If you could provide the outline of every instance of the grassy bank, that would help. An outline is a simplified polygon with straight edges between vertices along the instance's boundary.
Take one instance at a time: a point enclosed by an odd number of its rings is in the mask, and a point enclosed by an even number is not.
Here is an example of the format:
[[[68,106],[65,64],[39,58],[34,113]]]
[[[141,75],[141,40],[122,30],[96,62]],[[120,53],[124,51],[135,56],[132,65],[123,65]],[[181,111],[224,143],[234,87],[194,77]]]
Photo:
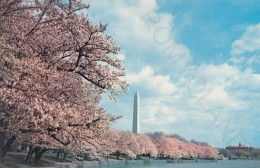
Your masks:
[[[30,164],[25,164],[25,161],[27,153],[22,153],[24,152],[18,153],[13,153],[9,152],[11,153],[7,153],[4,164],[0,166],[2,168],[22,168],[39,167],[44,167],[53,166],[55,163],[60,162],[71,162],[71,157],[69,154],[65,160],[56,157],[56,154],[52,153],[45,153],[42,158],[40,162],[36,164],[34,162],[34,155],[31,159],[29,163]]]

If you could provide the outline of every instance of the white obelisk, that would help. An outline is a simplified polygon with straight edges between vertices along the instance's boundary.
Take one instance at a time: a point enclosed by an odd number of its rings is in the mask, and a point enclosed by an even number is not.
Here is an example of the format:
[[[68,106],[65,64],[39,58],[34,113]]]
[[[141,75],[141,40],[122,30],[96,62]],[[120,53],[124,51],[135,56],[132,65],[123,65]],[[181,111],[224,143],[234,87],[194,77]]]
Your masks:
[[[133,113],[133,128],[132,132],[134,133],[138,133],[140,132],[139,117],[139,95],[137,90],[134,97]]]

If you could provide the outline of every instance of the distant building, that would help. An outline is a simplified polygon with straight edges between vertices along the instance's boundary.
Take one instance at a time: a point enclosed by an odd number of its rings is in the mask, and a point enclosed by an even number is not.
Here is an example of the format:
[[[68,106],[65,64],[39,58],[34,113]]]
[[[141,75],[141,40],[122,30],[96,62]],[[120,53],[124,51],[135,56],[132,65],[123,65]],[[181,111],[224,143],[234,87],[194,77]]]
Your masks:
[[[135,133],[140,133],[140,129],[139,116],[139,94],[137,90],[134,97],[133,115],[133,128],[132,132]]]
[[[248,147],[250,146],[242,145],[240,142],[238,146],[230,146],[226,147],[226,149],[231,151],[235,150],[239,150],[250,151],[254,149],[253,147]]]

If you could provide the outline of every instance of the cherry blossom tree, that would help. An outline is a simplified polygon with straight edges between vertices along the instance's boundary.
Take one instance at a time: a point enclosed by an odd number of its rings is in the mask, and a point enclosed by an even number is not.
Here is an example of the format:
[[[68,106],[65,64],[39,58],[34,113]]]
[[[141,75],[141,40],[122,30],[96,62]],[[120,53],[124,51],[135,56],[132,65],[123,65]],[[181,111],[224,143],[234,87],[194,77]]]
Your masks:
[[[123,155],[129,158],[134,158],[137,156],[145,155],[155,157],[157,157],[158,152],[156,147],[148,136],[141,134],[135,134],[130,132],[120,131],[112,129],[110,129],[107,133],[103,134],[103,136],[98,140],[98,144],[101,146],[99,151],[98,152],[104,155],[114,154],[117,155],[118,160],[120,155]]]
[[[104,35],[106,29],[106,25],[93,25],[86,16],[77,14],[76,12],[83,9],[87,9],[88,5],[82,4],[80,0],[75,1],[71,0],[66,4],[59,0],[46,0],[43,2],[35,0],[11,0],[9,1],[0,1],[0,87],[0,127],[1,137],[8,140],[6,144],[2,141],[0,144],[0,153],[2,162],[9,145],[16,139],[38,147],[49,148],[64,148],[74,151],[86,150],[94,148],[97,148],[94,138],[107,130],[113,120],[118,118],[106,114],[103,108],[98,107],[98,101],[102,93],[109,91],[112,99],[114,99],[123,91],[127,92],[127,85],[125,81],[120,78],[124,75],[124,70],[119,59],[111,57],[111,54],[117,54],[120,48],[115,45],[110,36]],[[118,86],[122,88],[121,92]]]
[[[137,154],[138,152],[139,154],[139,144],[138,144],[135,136],[134,133],[128,132],[128,131],[126,132],[122,131],[120,137],[120,139],[118,141],[117,146],[118,144],[118,149],[117,153],[119,154],[123,154],[129,157],[130,158],[135,158]]]
[[[217,157],[218,153],[219,153],[217,149],[210,146],[209,145],[205,146],[200,146],[193,143],[187,143],[178,140],[174,138],[169,138],[162,136],[158,138],[154,141],[154,142],[158,150],[158,152],[161,157],[180,158],[197,158],[214,159]]]
[[[40,145],[43,147],[54,145],[54,141],[65,146],[82,149],[81,144],[85,147],[92,145],[91,138],[100,132],[100,133],[110,126],[110,121],[115,118],[105,115],[105,111],[97,106],[97,99],[89,97],[89,89],[86,87],[80,87],[83,83],[77,83],[76,80],[71,80],[75,74],[60,74],[63,76],[57,76],[58,74],[53,73],[49,70],[46,72],[41,72],[44,70],[36,63],[34,67],[27,68],[29,60],[22,62],[20,59],[17,68],[21,67],[21,69],[13,74],[20,76],[19,72],[30,74],[18,81],[15,81],[11,88],[2,88],[2,99],[10,106],[14,107],[13,111],[8,110],[2,113],[3,119],[9,124],[5,131],[16,137],[19,141]],[[10,74],[3,77],[7,79]],[[49,80],[43,80],[45,76]],[[33,71],[34,73],[30,73],[26,71]],[[34,64],[31,61],[30,66]]]
[[[190,158],[197,158],[198,157],[197,154],[197,150],[198,146],[196,144],[192,143],[188,144],[186,144],[187,148],[186,146],[188,155]]]
[[[202,157],[208,159],[212,159],[217,158],[217,156],[219,152],[217,149],[210,146],[201,146],[203,152],[202,153]]]
[[[72,72],[80,76],[94,85],[100,88],[110,91],[112,96],[115,97],[121,93],[116,86],[120,86],[127,93],[127,86],[126,81],[120,79],[120,76],[124,75],[124,70],[119,59],[115,58],[111,58],[111,54],[117,54],[120,49],[112,40],[110,36],[104,35],[107,25],[93,25],[89,19],[83,15],[79,15],[74,12],[82,9],[86,9],[90,6],[81,3],[81,0],[69,0],[69,4],[65,4],[60,0],[46,0],[42,3],[36,0],[17,0],[19,1],[2,2],[2,17],[0,18],[2,22],[2,39],[9,44],[8,54],[31,57],[39,57],[50,65],[54,67],[58,70]],[[111,67],[118,70],[111,70]]]
[[[154,143],[156,146],[158,151],[159,157],[168,157],[172,156],[172,153],[174,145],[171,140],[171,138],[167,138],[163,136],[162,136],[158,138],[154,141]]]
[[[102,154],[102,155],[107,157],[108,155],[116,153],[119,149],[118,142],[120,138],[122,133],[118,130],[113,129],[109,129],[109,131],[108,131],[98,138],[97,141],[100,146],[98,153]]]
[[[137,141],[137,142],[139,146],[139,153],[136,154],[143,155],[148,155],[150,158],[150,156],[155,157],[157,157],[158,153],[157,149],[155,145],[149,137],[145,135],[141,134],[135,134]]]

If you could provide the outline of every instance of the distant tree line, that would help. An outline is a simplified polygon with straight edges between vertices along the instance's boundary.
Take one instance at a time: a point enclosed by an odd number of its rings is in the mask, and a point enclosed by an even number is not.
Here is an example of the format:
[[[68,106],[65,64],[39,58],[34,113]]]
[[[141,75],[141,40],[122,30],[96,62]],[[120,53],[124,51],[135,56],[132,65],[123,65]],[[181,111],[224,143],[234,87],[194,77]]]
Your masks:
[[[232,159],[260,159],[260,150],[259,148],[255,148],[251,150],[235,149],[237,150],[229,150],[224,148],[220,148],[222,149],[219,149],[219,153],[220,155],[222,154],[225,158]]]
[[[191,143],[201,146],[209,146],[209,144],[205,142],[195,141],[197,140],[191,139],[193,140],[188,140],[182,136],[177,134],[166,134],[162,131],[157,131],[153,132],[148,132],[144,134],[148,136],[152,139],[155,139],[160,137],[162,136],[170,138],[174,138],[186,143]]]

